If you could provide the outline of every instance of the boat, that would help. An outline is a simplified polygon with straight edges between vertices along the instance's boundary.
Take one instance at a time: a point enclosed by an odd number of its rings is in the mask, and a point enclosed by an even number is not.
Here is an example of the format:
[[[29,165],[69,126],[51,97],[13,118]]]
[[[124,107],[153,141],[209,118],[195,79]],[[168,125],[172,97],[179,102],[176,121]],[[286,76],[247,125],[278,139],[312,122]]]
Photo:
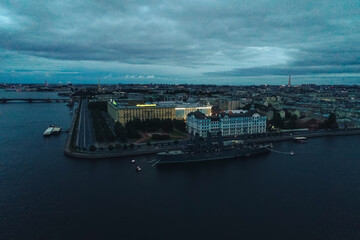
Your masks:
[[[46,136],[50,136],[52,133],[55,126],[54,125],[50,125],[44,132],[43,135]]]
[[[54,125],[50,125],[45,131],[43,134],[45,136],[56,135],[60,133],[62,128],[60,127],[58,127]]]
[[[136,171],[141,171],[141,167],[139,166],[137,166],[136,169]]]
[[[16,88],[5,88],[5,91],[8,92],[16,92],[19,90]]]
[[[294,137],[293,140],[298,143],[307,143],[308,141],[306,137]]]
[[[57,127],[55,125],[51,134],[54,135],[60,134],[61,130],[61,127]]]
[[[209,148],[202,150],[189,149],[161,152],[157,154],[158,158],[157,164],[182,163],[203,162],[205,161],[222,160],[238,158],[245,158],[270,152],[269,145],[258,145],[254,146],[234,145],[226,148],[222,147],[214,147],[210,149]]]

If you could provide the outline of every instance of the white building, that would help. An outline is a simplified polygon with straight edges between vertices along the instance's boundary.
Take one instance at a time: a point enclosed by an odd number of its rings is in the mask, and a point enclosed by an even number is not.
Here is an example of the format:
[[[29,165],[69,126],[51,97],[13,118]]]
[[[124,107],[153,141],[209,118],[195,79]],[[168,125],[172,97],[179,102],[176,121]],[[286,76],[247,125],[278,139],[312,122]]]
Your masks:
[[[200,137],[206,137],[208,132],[214,135],[220,131],[222,134],[222,136],[231,136],[247,134],[251,134],[262,133],[266,132],[266,115],[260,115],[256,110],[251,110],[244,113],[222,113],[217,116],[207,116],[199,111],[188,114],[187,119],[187,129],[188,133],[194,135],[198,132]]]
[[[159,106],[171,106],[175,107],[175,118],[178,119],[185,119],[186,121],[187,116],[189,113],[199,111],[207,116],[210,116],[212,107],[211,105],[205,105],[205,106],[198,103],[192,103],[177,101],[161,101],[155,103]]]

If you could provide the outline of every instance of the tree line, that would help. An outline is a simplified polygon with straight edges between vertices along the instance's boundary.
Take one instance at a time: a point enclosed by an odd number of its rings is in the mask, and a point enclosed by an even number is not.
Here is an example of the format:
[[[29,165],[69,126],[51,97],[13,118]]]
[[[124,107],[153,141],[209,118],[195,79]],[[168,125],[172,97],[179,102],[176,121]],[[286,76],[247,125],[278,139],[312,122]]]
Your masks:
[[[279,112],[274,110],[274,114],[273,118],[269,121],[270,124],[277,128],[284,129],[294,129],[298,128],[297,120],[298,120],[297,116],[287,111],[285,111],[285,119],[282,119]],[[335,113],[330,113],[328,118],[321,124],[319,125],[319,129],[333,129],[338,128],[338,126]]]
[[[175,120],[167,119],[163,120],[159,119],[150,119],[142,121],[140,119],[136,119],[126,123],[124,127],[120,122],[115,122],[114,129],[115,134],[118,139],[125,141],[128,139],[132,139],[141,137],[138,131],[145,132],[154,132],[160,130],[169,133],[175,128],[182,132],[186,132],[186,125],[185,121],[181,120]],[[157,138],[159,137],[154,137]]]
[[[110,129],[106,121],[106,120],[99,110],[92,110],[91,113],[96,140],[100,142],[109,141],[111,141],[110,142],[115,140],[115,136],[114,135]]]

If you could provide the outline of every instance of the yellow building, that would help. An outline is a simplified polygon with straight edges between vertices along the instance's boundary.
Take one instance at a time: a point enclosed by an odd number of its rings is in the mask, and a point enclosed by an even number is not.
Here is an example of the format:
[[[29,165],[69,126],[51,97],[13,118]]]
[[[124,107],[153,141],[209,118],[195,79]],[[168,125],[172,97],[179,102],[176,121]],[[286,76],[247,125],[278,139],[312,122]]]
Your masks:
[[[165,106],[158,106],[155,104],[139,104],[132,106],[117,105],[116,101],[109,101],[107,107],[108,113],[114,120],[119,122],[124,125],[128,122],[132,120],[139,119],[142,121],[150,119],[175,119],[175,107]]]
[[[181,120],[186,120],[187,116],[189,113],[199,111],[203,113],[207,116],[211,115],[212,106],[210,105],[201,105],[198,103],[190,103],[178,101],[159,101],[161,102],[156,102],[157,106],[163,106],[161,107],[170,106],[174,106],[175,108],[175,118]]]

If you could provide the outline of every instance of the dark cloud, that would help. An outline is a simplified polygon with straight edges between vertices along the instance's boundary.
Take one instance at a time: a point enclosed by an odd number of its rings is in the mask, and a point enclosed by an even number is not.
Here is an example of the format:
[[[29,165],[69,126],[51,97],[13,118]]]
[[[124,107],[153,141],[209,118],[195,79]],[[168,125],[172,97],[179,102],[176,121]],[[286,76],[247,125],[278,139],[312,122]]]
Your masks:
[[[44,59],[50,59],[53,69],[57,66],[59,71],[66,69],[76,71],[81,68],[85,73],[87,68],[86,61],[95,61],[103,72],[102,65],[109,72],[126,72],[118,66],[125,64],[133,65],[132,73],[141,72],[141,65],[153,65],[162,69],[161,74],[166,75],[180,74],[175,68],[183,68],[183,75],[220,77],[253,76],[298,74],[345,73],[359,73],[359,51],[360,35],[358,29],[360,22],[360,3],[356,0],[331,0],[309,1],[262,0],[254,1],[246,0],[216,1],[212,0],[190,1],[127,1],[111,0],[106,2],[82,0],[74,1],[18,0],[16,1],[0,1],[0,47],[7,57],[0,56],[1,61],[7,62],[0,70],[16,69],[18,63],[20,70],[24,66],[15,60],[19,54],[38,63],[35,68],[44,63]],[[111,68],[105,67],[112,62],[119,63]]]

